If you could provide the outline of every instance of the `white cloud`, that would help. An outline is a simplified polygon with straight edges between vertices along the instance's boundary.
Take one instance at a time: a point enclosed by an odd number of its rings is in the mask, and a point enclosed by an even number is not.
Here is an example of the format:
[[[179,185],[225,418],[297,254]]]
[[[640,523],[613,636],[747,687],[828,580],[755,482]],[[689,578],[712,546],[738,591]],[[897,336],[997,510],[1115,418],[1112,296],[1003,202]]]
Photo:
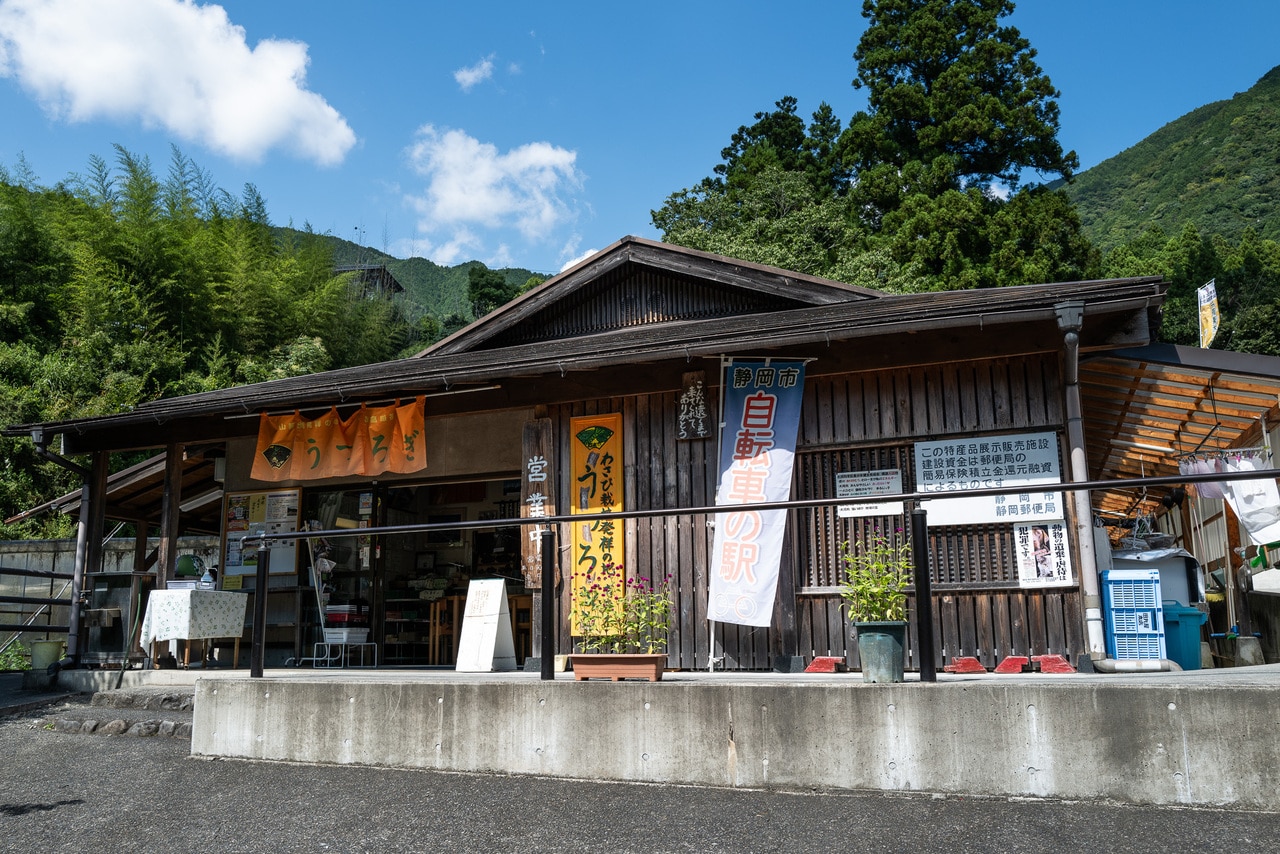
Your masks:
[[[464,67],[454,72],[454,79],[465,93],[478,84],[493,77],[494,66],[492,54],[484,58],[474,66]]]
[[[561,265],[559,272],[563,272],[568,269],[578,264],[599,251],[598,249],[593,248],[580,253]]]
[[[540,241],[574,218],[575,194],[581,187],[582,177],[575,167],[577,153],[545,142],[532,142],[501,153],[493,144],[481,142],[462,131],[425,125],[418,130],[414,143],[407,151],[410,166],[427,181],[422,193],[408,196],[408,203],[419,213],[418,230],[424,234],[451,233],[430,256],[436,263],[450,263],[441,252],[475,245],[477,227],[495,231],[514,228],[527,241]]]
[[[15,78],[52,116],[72,123],[96,120],[138,121],[237,159],[255,161],[277,146],[322,165],[339,164],[357,140],[343,117],[319,95],[306,89],[307,46],[300,42],[268,39],[250,48],[243,28],[231,23],[223,7],[175,0],[3,0],[0,4],[0,75]]]
[[[426,241],[421,247],[422,255],[441,265],[448,266],[475,259],[482,248],[482,241],[470,230],[463,228],[455,230],[448,239],[440,243]]]
[[[997,199],[1001,201],[1007,201],[1011,195],[1011,190],[1007,185],[992,181],[986,189],[986,195],[990,198]]]

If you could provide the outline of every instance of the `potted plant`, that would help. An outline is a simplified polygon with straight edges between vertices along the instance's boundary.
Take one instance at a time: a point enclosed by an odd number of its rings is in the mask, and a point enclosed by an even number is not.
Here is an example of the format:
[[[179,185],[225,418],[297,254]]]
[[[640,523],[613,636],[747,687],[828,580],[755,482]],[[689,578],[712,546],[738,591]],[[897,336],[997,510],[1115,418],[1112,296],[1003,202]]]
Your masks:
[[[906,641],[906,590],[911,576],[912,558],[910,545],[877,531],[853,544],[844,543],[841,551],[844,573],[840,594],[855,629],[864,682],[903,682]]]
[[[627,578],[622,565],[606,564],[596,570],[582,573],[575,593],[571,613],[577,651],[570,657],[576,679],[608,678],[614,681],[632,677],[660,681],[667,659],[666,648],[672,613],[669,575],[661,579],[638,577]]]

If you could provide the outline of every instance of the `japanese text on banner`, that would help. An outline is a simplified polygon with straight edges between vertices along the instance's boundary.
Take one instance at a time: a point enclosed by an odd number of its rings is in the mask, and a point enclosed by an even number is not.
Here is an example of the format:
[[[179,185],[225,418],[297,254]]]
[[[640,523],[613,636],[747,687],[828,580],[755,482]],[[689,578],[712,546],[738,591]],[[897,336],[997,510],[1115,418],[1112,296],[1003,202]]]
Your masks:
[[[341,418],[336,408],[317,418],[304,418],[299,412],[282,416],[261,415],[257,445],[251,472],[251,479],[262,481],[310,480],[357,475],[373,475],[385,472],[410,473],[426,469],[426,455],[423,446],[424,420],[424,398],[419,397],[412,403],[379,407],[362,407],[347,418]]]
[[[770,361],[731,361],[725,368],[725,419],[721,434],[720,477],[716,503],[721,506],[785,501],[789,496],[804,377],[804,362]],[[787,511],[744,509],[722,514],[717,522],[709,588],[709,620],[756,626],[769,626],[775,597]]]
[[[622,418],[620,413],[571,418],[571,514],[592,514],[618,512],[624,509],[622,475],[623,471]],[[619,611],[624,587],[621,576],[624,550],[624,529],[620,520],[602,519],[572,523],[572,596],[576,602],[584,585],[608,583],[617,594]],[[579,635],[581,630],[574,618],[571,633]]]

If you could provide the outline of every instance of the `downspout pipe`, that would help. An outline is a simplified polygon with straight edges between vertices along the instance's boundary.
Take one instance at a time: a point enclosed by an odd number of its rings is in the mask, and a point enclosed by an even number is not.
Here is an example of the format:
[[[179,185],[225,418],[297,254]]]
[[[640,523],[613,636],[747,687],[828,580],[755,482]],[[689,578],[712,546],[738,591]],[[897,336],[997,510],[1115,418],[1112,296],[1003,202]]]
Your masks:
[[[1080,557],[1081,585],[1089,661],[1095,671],[1101,673],[1181,671],[1181,666],[1169,659],[1116,660],[1107,658],[1099,577],[1092,525],[1093,515],[1090,494],[1087,490],[1072,490],[1072,497],[1077,545]],[[1079,383],[1079,348],[1084,306],[1084,301],[1067,301],[1055,305],[1059,330],[1063,335],[1066,422],[1071,483],[1087,482],[1089,478]]]

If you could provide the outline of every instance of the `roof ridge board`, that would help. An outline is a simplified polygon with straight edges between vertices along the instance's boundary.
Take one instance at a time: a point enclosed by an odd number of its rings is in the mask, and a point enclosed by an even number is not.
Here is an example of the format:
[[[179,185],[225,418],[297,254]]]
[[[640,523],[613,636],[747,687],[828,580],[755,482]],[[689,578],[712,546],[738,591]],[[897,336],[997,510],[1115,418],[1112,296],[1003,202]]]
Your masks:
[[[879,298],[883,293],[805,274],[696,251],[670,244],[663,244],[636,238],[625,238],[610,251],[604,251],[583,264],[548,280],[439,342],[419,352],[414,358],[456,352],[481,344],[561,299],[620,267],[632,263],[674,274],[689,276],[720,284],[823,305]],[[687,266],[668,262],[674,254],[699,262]]]
[[[664,244],[636,239],[633,254],[636,262],[684,273],[687,271],[660,262],[663,254],[678,254],[701,262],[698,275],[702,278],[743,287],[745,279],[751,279],[751,284],[781,295],[791,295],[798,287],[808,294],[827,302],[845,302],[854,299],[875,299],[884,296],[884,292],[796,271],[765,265],[670,244]],[[754,276],[737,271],[750,271]]]

